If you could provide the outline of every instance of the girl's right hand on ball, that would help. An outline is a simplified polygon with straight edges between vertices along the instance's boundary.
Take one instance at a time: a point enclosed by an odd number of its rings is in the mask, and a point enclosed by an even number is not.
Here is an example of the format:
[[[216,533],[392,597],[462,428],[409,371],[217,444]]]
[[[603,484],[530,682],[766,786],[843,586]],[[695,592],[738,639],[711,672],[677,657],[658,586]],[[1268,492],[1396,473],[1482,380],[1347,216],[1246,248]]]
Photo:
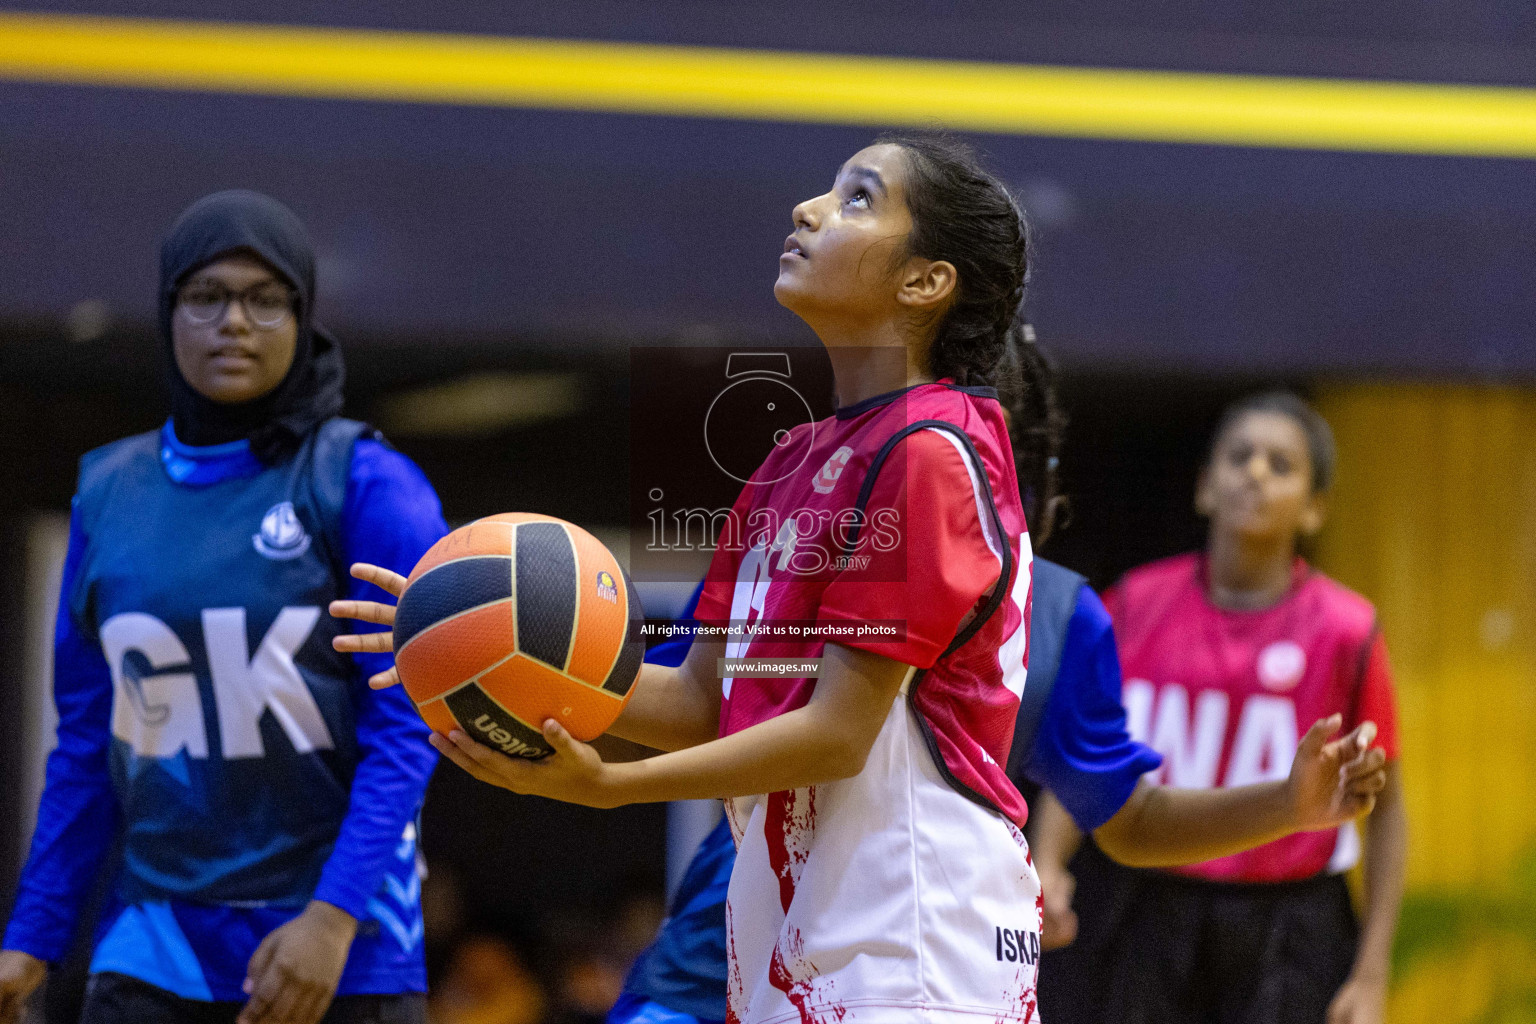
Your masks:
[[[395,619],[396,605],[372,601],[343,599],[330,602],[329,611],[332,616],[386,627],[385,631],[374,631],[337,635],[332,642],[335,650],[346,653],[393,653],[392,627]],[[388,569],[366,563],[357,563],[351,566],[350,573],[353,577],[378,586],[398,600],[405,590],[408,582],[405,577]],[[400,680],[395,667],[371,676],[368,684],[376,690],[399,684]]]

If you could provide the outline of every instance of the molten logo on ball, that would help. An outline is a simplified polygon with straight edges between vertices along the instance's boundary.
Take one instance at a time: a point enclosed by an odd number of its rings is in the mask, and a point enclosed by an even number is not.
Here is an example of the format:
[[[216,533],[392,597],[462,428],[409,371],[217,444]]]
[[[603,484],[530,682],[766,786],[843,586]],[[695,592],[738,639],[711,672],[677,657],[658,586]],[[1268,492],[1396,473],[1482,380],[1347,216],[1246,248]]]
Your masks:
[[[528,757],[532,759],[542,758],[548,752],[531,746],[519,740],[508,731],[498,725],[487,714],[482,714],[472,723],[487,742],[508,755]]]

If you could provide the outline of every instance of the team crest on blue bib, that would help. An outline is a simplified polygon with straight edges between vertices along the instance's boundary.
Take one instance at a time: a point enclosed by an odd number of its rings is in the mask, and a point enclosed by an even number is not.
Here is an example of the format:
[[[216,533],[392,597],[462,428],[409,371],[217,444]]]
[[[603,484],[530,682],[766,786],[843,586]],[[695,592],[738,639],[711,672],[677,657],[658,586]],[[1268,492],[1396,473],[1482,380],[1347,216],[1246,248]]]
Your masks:
[[[269,559],[287,560],[299,557],[309,549],[311,540],[297,516],[292,503],[285,500],[269,509],[262,519],[259,532],[253,536],[253,545],[258,552]]]

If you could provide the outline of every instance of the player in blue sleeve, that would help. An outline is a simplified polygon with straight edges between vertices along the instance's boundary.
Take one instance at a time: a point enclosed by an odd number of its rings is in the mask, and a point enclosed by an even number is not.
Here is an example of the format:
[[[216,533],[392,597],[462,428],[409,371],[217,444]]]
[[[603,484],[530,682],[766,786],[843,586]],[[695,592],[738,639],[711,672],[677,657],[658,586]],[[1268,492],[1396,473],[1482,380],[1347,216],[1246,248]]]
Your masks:
[[[723,1021],[726,1015],[726,892],[735,858],[735,844],[727,821],[722,817],[695,852],[672,899],[667,920],[655,942],[638,957],[626,979],[623,993],[607,1019],[616,1024],[693,1024],[697,1021]],[[678,617],[676,634],[647,651],[646,662],[670,666],[680,665],[688,652],[697,623],[693,616],[702,588],[700,583]]]
[[[1204,791],[1152,786],[1141,777],[1161,764],[1160,755],[1129,737],[1121,695],[1120,669],[1108,612],[1083,577],[1036,556],[1033,563],[1028,675],[1008,764],[1009,777],[1024,790],[1044,787],[1058,796],[1062,807],[1112,855],[1131,864],[1179,864],[1205,859],[1208,850],[1238,851],[1300,829],[1319,827],[1363,808],[1384,782],[1382,753],[1360,743],[1359,733],[1325,744],[1325,722],[1311,729],[1289,780],[1225,790],[1225,800],[1209,800]],[[729,830],[721,827],[705,838],[690,864],[659,937],[638,959],[606,1024],[712,1024],[726,1018],[724,899],[735,857]],[[1051,367],[1026,330],[1027,345],[1014,348],[998,389],[1008,417],[1033,546],[1042,547],[1049,535],[1056,503],[1056,470],[1064,419],[1055,402]],[[1048,914],[1042,944],[1059,945],[1071,941],[1070,878],[1040,876]],[[1332,809],[1323,815],[1298,816],[1300,804]]]
[[[59,724],[29,857],[0,954],[0,1024],[17,1021],[28,995],[69,947],[87,890],[117,843],[113,914],[98,933],[82,1019],[90,1024],[142,1021],[239,1021],[243,1024],[425,1021],[425,985],[415,821],[435,759],[424,724],[403,692],[372,693],[364,680],[389,666],[389,655],[338,655],[330,645],[339,625],[324,612],[333,598],[377,598],[373,587],[348,578],[347,566],[360,560],[406,571],[446,530],[436,495],[418,468],[363,424],[341,418],[343,365],[336,341],[313,322],[314,259],[304,226],[282,204],[254,192],[221,192],[183,212],[162,245],[159,323],[170,364],[172,416],[162,429],[92,451],[82,459],[57,622],[54,685]]]

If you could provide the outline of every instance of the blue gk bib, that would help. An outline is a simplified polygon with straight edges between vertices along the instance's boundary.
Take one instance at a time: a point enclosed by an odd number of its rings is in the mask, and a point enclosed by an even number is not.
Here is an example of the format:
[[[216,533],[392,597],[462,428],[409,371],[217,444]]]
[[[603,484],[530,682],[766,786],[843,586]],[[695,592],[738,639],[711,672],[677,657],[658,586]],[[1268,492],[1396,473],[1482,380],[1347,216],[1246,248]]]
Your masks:
[[[206,484],[175,481],[179,464],[156,433],[132,437],[89,453],[82,461],[75,509],[87,543],[69,608],[79,631],[99,641],[113,678],[111,773],[124,818],[124,867],[120,894],[128,901],[169,897],[226,904],[301,905],[313,891],[345,816],[355,764],[354,663],[331,648],[331,638],[347,629],[325,610],[347,588],[339,523],[354,443],[364,426],[334,418],[313,433],[294,457],[281,465]]]

